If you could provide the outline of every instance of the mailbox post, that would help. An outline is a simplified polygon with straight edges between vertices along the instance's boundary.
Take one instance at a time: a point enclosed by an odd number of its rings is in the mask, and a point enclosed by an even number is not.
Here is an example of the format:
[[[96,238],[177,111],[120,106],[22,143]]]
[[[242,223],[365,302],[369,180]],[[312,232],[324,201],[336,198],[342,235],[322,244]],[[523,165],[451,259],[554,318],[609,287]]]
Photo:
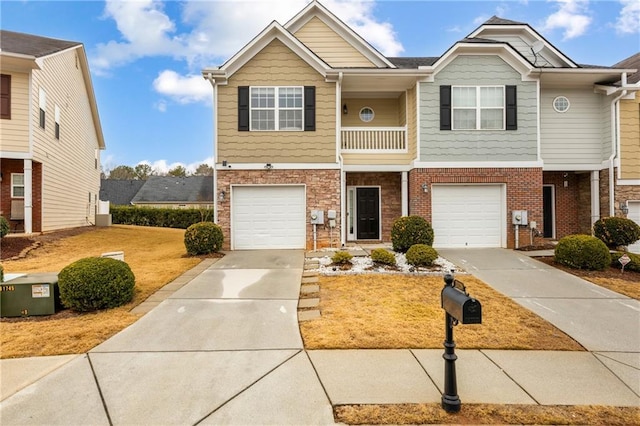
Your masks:
[[[480,302],[473,298],[469,297],[464,286],[461,282],[455,280],[452,274],[448,273],[444,276],[445,285],[441,293],[441,303],[442,307],[445,311],[445,336],[444,347],[445,351],[443,355],[445,363],[444,392],[442,396],[442,407],[448,412],[457,412],[460,410],[461,402],[457,392],[457,382],[455,366],[455,362],[457,358],[455,354],[455,342],[453,336],[453,327],[459,323],[466,324],[480,324],[482,316]]]

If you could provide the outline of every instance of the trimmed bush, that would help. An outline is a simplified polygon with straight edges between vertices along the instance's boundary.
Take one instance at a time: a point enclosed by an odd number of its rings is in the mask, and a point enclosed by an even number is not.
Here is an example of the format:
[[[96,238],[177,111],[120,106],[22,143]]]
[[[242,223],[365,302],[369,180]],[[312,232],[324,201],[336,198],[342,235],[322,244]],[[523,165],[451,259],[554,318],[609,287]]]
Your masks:
[[[0,263],[0,283],[4,282],[4,269],[2,265]]]
[[[58,284],[62,305],[75,311],[84,312],[117,307],[125,304],[132,300],[134,293],[135,277],[129,266],[125,262],[110,258],[83,258],[63,268],[58,277]]]
[[[396,265],[396,259],[394,254],[383,248],[378,248],[371,251],[371,257],[372,261],[377,263],[394,266]]]
[[[0,216],[0,238],[2,238],[8,234],[10,230],[10,227],[8,221],[2,216]]]
[[[186,231],[185,230],[184,242],[188,254],[193,255],[206,254],[218,252],[222,247],[224,239],[223,233],[221,227],[211,222],[199,222],[188,227]]]
[[[331,259],[334,264],[339,265],[344,265],[350,263],[353,257],[350,252],[344,251],[337,251],[332,257]]]
[[[631,219],[620,217],[607,217],[596,221],[593,227],[595,237],[596,237],[603,241],[609,248],[614,249],[621,246],[627,246],[634,243],[640,239],[640,226]]]
[[[611,265],[611,256],[607,247],[604,242],[597,238],[589,235],[570,235],[561,239],[558,243],[555,249],[555,261],[561,264],[575,269],[598,270],[603,270]]]
[[[416,244],[424,244],[432,247],[434,237],[434,232],[430,223],[420,216],[404,216],[397,219],[394,223],[391,232],[391,237],[394,251],[405,253],[412,246]]]
[[[431,266],[438,257],[437,251],[432,247],[428,245],[422,244],[415,244],[408,249],[406,253],[406,257],[407,263],[417,267],[423,266],[421,267]]]
[[[213,222],[213,209],[198,209],[194,208],[182,209],[160,208],[129,206],[110,206],[110,213],[114,224],[175,228],[182,229],[186,229],[193,224],[201,222]]]
[[[632,253],[619,252],[611,253],[611,266],[620,270],[622,267],[621,263],[618,261],[621,256],[625,254],[630,258],[630,261],[624,268],[625,271],[629,271],[640,272],[640,256]]]

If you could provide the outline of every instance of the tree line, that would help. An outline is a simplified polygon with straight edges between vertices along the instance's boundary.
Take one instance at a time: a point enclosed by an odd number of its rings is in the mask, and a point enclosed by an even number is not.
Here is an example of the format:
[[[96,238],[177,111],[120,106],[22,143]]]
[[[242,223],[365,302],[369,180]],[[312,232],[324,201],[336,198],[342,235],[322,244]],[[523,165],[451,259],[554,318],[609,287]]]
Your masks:
[[[184,166],[179,165],[169,170],[165,173],[159,172],[148,164],[142,163],[133,167],[125,165],[119,165],[106,173],[102,172],[102,178],[116,179],[121,180],[146,180],[152,176],[172,176],[176,177],[199,176],[213,176],[213,168],[205,163],[199,165],[193,173],[189,173]]]

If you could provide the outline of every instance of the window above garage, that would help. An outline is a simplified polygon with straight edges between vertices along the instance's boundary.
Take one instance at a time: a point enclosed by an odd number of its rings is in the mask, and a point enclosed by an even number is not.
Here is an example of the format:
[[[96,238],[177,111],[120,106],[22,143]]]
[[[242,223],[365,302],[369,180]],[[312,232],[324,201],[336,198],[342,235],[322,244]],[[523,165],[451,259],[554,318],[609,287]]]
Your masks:
[[[304,87],[300,86],[240,86],[238,90],[238,131],[315,131],[315,87],[311,86]]]

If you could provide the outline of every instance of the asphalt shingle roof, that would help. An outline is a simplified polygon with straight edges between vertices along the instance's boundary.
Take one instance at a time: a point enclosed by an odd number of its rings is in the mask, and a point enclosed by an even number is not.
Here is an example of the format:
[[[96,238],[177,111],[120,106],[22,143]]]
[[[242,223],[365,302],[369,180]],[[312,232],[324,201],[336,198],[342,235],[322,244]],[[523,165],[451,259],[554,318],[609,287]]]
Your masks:
[[[99,195],[100,200],[109,202],[114,205],[130,205],[133,198],[144,185],[145,181],[139,180],[128,180],[106,179],[102,179]]]
[[[514,21],[506,19],[501,18],[495,15],[494,15],[483,24],[484,25],[527,25],[526,23]]]
[[[0,51],[39,57],[46,56],[82,44],[79,42],[62,40],[27,34],[4,30],[0,30]]]
[[[406,69],[416,69],[420,66],[431,66],[440,58],[436,57],[387,57],[387,59],[399,68]]]
[[[184,203],[213,202],[213,178],[209,176],[171,177],[173,176],[151,176],[144,184],[133,198],[132,203]]]
[[[639,70],[633,74],[627,75],[627,84],[635,84],[640,82],[640,57],[640,52],[639,52],[617,63],[613,66],[614,68],[631,69],[635,69]]]

